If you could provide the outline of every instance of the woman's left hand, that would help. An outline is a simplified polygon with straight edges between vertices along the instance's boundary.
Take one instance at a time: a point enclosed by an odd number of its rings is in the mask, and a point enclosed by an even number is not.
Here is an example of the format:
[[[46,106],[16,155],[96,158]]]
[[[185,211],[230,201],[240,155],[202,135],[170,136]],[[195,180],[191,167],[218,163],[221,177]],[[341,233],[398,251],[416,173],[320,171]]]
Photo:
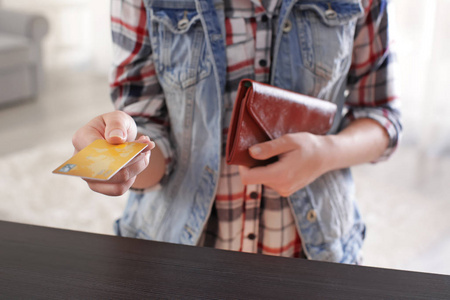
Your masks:
[[[303,132],[284,135],[277,139],[252,146],[249,150],[251,156],[258,160],[265,160],[275,156],[279,156],[279,161],[266,166],[251,168],[240,166],[240,172],[243,184],[263,184],[275,190],[282,196],[287,197],[312,182],[321,175],[330,170],[330,163],[329,161],[331,144],[328,136],[321,136]]]

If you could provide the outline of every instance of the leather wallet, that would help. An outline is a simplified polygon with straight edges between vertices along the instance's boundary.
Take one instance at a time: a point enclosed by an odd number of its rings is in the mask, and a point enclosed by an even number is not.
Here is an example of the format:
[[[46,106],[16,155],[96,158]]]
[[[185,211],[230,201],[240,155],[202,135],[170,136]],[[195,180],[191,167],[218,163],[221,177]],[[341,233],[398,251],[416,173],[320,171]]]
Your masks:
[[[272,162],[278,158],[262,161],[253,159],[250,155],[248,149],[253,145],[277,138],[289,133],[307,132],[319,135],[324,135],[331,129],[336,111],[336,105],[330,102],[297,93],[244,78],[239,85],[228,133],[226,148],[226,160],[228,164],[239,165],[250,167],[265,165]]]

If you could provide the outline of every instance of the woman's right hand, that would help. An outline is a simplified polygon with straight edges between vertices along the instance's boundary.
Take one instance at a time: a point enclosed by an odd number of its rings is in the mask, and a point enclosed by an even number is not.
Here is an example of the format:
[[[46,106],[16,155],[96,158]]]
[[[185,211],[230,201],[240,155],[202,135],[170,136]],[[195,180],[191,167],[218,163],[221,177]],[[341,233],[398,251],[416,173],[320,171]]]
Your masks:
[[[99,193],[110,196],[119,196],[127,192],[136,180],[136,176],[146,169],[149,164],[151,150],[155,147],[155,143],[151,141],[148,136],[140,136],[136,141],[137,133],[137,128],[133,119],[127,114],[121,111],[115,111],[98,116],[93,119],[74,134],[72,141],[75,150],[74,155],[97,139],[103,139],[112,144],[118,144],[135,141],[148,144],[148,147],[131,161],[108,181],[101,181],[89,179],[84,179],[92,190]]]

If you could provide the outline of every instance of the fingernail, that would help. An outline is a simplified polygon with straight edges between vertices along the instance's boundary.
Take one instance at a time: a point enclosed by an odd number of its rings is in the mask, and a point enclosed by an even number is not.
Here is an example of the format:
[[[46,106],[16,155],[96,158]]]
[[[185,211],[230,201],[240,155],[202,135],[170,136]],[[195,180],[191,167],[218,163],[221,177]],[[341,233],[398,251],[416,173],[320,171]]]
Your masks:
[[[257,146],[253,146],[249,149],[252,154],[256,155],[260,154],[262,150],[261,147]]]
[[[124,135],[122,131],[118,129],[115,129],[111,131],[109,135],[109,137],[118,137],[122,139],[124,138]]]

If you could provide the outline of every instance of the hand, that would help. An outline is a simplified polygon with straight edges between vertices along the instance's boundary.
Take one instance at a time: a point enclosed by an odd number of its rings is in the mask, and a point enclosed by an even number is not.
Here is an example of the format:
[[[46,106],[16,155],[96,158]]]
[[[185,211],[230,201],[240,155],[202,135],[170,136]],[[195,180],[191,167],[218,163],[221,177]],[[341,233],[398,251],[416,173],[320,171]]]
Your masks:
[[[329,170],[328,156],[330,143],[327,136],[320,136],[307,133],[295,133],[285,135],[277,139],[252,146],[249,150],[251,156],[258,160],[263,160],[279,155],[279,161],[266,166],[251,168],[240,166],[240,172],[243,184],[263,184],[275,190],[282,196],[287,197],[304,187]]]
[[[100,181],[88,179],[84,179],[92,190],[105,195],[114,196],[119,196],[124,194],[129,189],[136,179],[136,176],[144,170],[149,164],[151,150],[156,146],[147,136],[141,136],[137,141],[137,128],[133,119],[126,113],[118,111],[104,114],[95,118],[77,131],[73,137],[72,142],[76,153],[97,139],[104,139],[113,144],[117,144],[135,141],[148,144],[148,147],[131,161],[108,181]]]

